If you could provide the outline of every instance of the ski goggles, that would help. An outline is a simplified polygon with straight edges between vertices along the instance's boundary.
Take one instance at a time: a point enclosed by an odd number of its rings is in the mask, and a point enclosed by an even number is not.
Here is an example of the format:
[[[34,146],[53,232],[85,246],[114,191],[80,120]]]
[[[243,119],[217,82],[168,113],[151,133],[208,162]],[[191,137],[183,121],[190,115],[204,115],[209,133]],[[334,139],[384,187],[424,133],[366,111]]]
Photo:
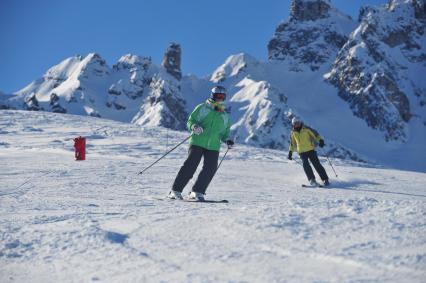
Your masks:
[[[225,100],[226,98],[226,94],[222,93],[217,93],[213,94],[214,101],[215,100]]]

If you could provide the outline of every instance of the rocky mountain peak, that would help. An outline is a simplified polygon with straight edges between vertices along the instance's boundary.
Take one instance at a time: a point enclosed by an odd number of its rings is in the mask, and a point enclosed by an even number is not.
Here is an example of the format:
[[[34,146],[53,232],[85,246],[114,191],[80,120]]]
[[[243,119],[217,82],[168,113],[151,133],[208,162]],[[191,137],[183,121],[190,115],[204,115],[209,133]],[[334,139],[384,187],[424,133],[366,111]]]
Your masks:
[[[133,68],[134,67],[142,67],[145,71],[151,65],[152,61],[151,57],[144,57],[136,55],[131,54],[127,54],[123,56],[118,60],[118,61],[113,67],[114,70],[129,69]]]
[[[259,63],[255,58],[249,55],[244,53],[239,53],[241,54],[232,55],[227,58],[224,64],[218,67],[213,73],[210,79],[211,81],[216,83],[223,82],[227,77],[231,77],[236,76],[248,68],[252,69],[258,67]]]
[[[308,67],[313,71],[317,71],[322,67],[325,69],[329,67],[334,59],[337,53],[346,42],[350,33],[354,30],[356,24],[351,17],[345,15],[332,6],[329,0],[293,0],[290,15],[290,21],[282,23],[277,27],[274,36],[268,44],[269,60],[287,61],[292,71],[300,72]]]
[[[177,79],[179,80],[182,78],[181,65],[181,53],[182,53],[180,45],[176,43],[171,43],[167,49],[165,53],[163,58],[162,65],[166,70],[166,71]]]
[[[89,53],[81,62],[81,67],[80,65],[81,73],[78,79],[87,79],[92,74],[97,75],[95,76],[101,77],[109,74],[109,70],[110,70],[106,62],[99,54],[95,53]]]
[[[76,70],[83,59],[80,55],[76,55],[76,56],[71,57],[64,60],[60,63],[59,64],[52,67],[44,74],[43,78],[46,80],[50,80],[63,81],[65,80]]]
[[[293,0],[291,6],[290,19],[300,21],[314,21],[319,19],[329,17],[328,13],[331,8],[330,0]]]

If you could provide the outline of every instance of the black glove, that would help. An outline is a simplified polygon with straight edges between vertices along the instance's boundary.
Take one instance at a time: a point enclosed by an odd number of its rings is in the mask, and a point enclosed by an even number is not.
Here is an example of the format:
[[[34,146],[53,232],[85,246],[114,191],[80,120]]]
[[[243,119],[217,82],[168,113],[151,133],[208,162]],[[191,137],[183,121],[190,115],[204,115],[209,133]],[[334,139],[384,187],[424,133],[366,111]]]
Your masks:
[[[319,142],[319,147],[323,148],[325,144],[323,139],[320,139]]]
[[[288,160],[293,160],[292,157],[292,151],[289,151],[288,156]]]
[[[232,147],[234,145],[234,141],[230,140],[227,140],[226,143],[228,146],[228,147]]]

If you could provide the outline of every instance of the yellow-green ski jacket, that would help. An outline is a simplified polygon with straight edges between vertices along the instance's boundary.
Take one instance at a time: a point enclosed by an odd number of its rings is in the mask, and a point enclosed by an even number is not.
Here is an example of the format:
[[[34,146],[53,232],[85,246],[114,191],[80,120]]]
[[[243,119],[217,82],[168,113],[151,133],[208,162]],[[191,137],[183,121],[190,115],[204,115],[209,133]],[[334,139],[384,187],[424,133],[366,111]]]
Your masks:
[[[291,133],[289,150],[293,152],[293,151],[297,151],[299,154],[305,152],[309,151],[314,150],[321,137],[318,133],[318,132],[306,126],[302,126],[301,130],[300,131],[292,130]]]

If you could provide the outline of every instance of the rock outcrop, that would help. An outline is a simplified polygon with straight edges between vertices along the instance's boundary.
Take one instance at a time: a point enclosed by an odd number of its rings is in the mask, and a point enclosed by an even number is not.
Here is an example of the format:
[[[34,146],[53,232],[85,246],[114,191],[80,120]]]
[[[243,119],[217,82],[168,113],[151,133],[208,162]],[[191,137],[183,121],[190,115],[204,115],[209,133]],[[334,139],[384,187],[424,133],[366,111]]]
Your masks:
[[[291,10],[289,21],[280,24],[276,29],[274,36],[270,41],[268,45],[269,60],[274,61],[284,61],[288,63],[292,71],[304,71],[309,68],[312,71],[318,71],[321,67],[323,71],[329,67],[334,60],[337,53],[347,40],[350,33],[354,28],[356,23],[350,17],[343,14],[330,5],[330,1],[326,0],[293,0]]]
[[[162,67],[164,67],[169,74],[170,74],[178,80],[182,79],[181,64],[181,55],[182,53],[180,45],[176,43],[171,43],[169,47],[167,49],[164,55],[162,63]]]

